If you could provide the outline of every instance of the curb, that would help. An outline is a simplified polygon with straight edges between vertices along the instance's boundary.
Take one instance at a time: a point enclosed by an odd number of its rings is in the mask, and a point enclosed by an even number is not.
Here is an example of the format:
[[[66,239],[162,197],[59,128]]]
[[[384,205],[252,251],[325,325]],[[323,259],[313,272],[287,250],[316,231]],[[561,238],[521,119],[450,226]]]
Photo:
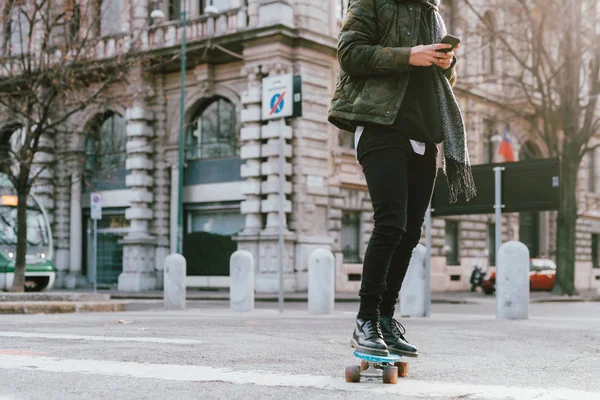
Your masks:
[[[575,303],[596,302],[600,302],[600,295],[599,297],[583,298],[556,298],[558,299],[550,298],[544,298],[540,299],[530,300],[530,303]]]
[[[47,314],[70,313],[110,312],[118,312],[125,311],[125,303],[117,302],[63,302],[59,301],[53,302],[40,301],[38,302],[0,302],[0,314]]]
[[[23,293],[13,293],[10,292],[6,293],[0,293],[0,302],[108,302],[111,298],[110,294],[98,293],[90,293],[82,292],[84,293],[70,292],[43,292],[31,293],[27,292]]]
[[[163,300],[163,296],[154,296],[142,295],[138,296],[134,295],[123,295],[113,294],[111,298],[122,300]],[[458,299],[432,298],[432,304],[480,304],[479,302],[470,300]],[[230,301],[229,296],[195,296],[193,295],[185,297],[187,301]],[[359,303],[361,298],[357,297],[342,297],[334,299],[336,303]],[[305,297],[288,297],[283,300],[288,303],[307,303],[308,299]],[[261,297],[255,297],[255,302],[278,302],[278,297],[267,296]]]

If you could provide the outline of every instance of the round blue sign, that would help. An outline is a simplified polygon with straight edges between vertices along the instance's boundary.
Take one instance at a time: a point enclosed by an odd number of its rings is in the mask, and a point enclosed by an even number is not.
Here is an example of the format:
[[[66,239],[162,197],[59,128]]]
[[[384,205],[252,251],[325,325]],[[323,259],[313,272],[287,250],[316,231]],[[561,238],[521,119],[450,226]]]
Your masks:
[[[281,98],[281,94],[275,94],[271,99],[270,104],[271,110],[271,114],[277,114],[283,110],[285,100],[283,99],[285,98]]]

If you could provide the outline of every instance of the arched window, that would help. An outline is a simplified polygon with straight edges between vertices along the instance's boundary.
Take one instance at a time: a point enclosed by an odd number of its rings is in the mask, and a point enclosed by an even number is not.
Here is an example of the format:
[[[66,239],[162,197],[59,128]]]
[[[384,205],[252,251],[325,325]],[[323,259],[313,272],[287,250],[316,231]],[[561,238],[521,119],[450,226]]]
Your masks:
[[[484,15],[483,19],[484,23],[483,29],[484,33],[482,36],[482,46],[483,50],[482,55],[482,70],[484,74],[495,74],[495,61],[496,53],[495,49],[496,43],[496,17],[491,11],[487,11]]]
[[[188,126],[186,134],[186,160],[193,160],[232,157],[237,156],[238,150],[236,108],[228,99],[217,97],[211,101],[194,116]]]
[[[106,190],[115,189],[124,185],[126,152],[126,122],[123,117],[113,112],[107,112],[95,121],[91,126],[88,132],[86,143],[86,163],[85,170],[88,186],[98,190]]]

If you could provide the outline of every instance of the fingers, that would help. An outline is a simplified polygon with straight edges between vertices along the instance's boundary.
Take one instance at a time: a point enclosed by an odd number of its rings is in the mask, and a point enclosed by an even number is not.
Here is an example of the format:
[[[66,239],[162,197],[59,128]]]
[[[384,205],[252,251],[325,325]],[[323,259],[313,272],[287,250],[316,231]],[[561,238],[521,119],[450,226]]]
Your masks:
[[[450,49],[454,46],[453,45],[444,43],[437,43],[435,44],[434,45],[436,50]]]
[[[433,63],[439,67],[445,70],[451,67],[453,60],[445,59],[438,59]]]

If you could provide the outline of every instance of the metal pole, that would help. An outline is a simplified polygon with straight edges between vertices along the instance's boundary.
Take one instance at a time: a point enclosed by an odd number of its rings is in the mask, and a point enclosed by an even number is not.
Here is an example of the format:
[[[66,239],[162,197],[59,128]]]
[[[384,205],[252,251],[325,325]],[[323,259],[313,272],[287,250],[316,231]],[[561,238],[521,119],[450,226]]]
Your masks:
[[[432,232],[432,209],[430,204],[426,212],[426,265],[425,276],[426,280],[425,295],[425,316],[429,317],[431,313],[431,259],[432,237],[431,230]]]
[[[178,168],[179,172],[178,181],[178,208],[177,231],[177,253],[182,254],[183,220],[183,166],[184,162],[183,157],[185,134],[184,136],[185,122],[185,106],[184,102],[185,98],[185,85],[186,63],[186,32],[187,28],[186,11],[186,0],[181,0],[180,5],[181,24],[182,30],[180,78],[180,113],[179,134],[178,157]]]
[[[499,250],[502,244],[502,210],[503,206],[502,201],[502,171],[506,168],[502,167],[494,167],[495,177],[495,206],[494,204],[495,212],[495,250],[496,248],[495,257],[496,258],[495,262],[496,268],[498,265],[498,258]]]
[[[284,136],[285,124],[285,119],[281,118],[279,123],[280,127],[279,154],[279,201],[279,239],[278,250],[279,272],[279,310],[282,314],[284,310],[284,225],[285,221],[284,206],[285,199],[284,186],[285,175],[284,170],[285,165],[284,146],[285,140]]]
[[[97,291],[97,236],[97,219],[93,219],[93,292],[96,293]]]

